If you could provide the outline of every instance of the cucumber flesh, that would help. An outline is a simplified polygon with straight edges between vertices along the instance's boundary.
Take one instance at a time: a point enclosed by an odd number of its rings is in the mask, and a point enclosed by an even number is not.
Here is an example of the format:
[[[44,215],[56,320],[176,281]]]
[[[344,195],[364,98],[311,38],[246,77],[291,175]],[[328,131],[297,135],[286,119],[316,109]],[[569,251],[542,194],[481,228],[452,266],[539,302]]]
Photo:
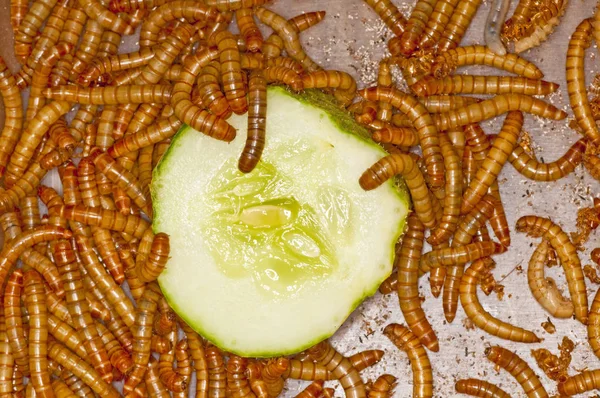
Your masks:
[[[267,96],[267,143],[261,160],[255,170],[245,175],[237,170],[237,162],[245,142],[247,116],[233,116],[228,120],[238,131],[238,137],[229,144],[207,137],[186,126],[175,137],[168,151],[155,169],[151,188],[154,208],[153,230],[170,234],[171,257],[159,281],[166,298],[178,314],[193,328],[223,350],[245,356],[268,357],[298,352],[332,335],[362,300],[375,292],[379,284],[391,273],[395,244],[403,229],[408,209],[408,194],[390,181],[374,191],[365,192],[359,186],[358,179],[363,171],[386,154],[380,147],[364,138],[365,132],[346,114],[331,104],[328,96],[311,90],[299,97],[278,87],[269,87]]]

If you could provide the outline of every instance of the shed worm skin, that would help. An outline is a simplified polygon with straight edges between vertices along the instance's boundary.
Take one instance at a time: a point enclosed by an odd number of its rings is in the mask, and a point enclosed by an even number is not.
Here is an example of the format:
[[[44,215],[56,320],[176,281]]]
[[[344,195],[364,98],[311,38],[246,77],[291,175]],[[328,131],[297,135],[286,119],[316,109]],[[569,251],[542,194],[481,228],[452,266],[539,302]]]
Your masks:
[[[567,89],[571,106],[576,120],[579,126],[586,136],[592,143],[596,144],[600,142],[600,133],[592,115],[592,111],[589,102],[585,85],[585,50],[591,45],[592,25],[589,19],[585,19],[578,25],[569,42],[569,46],[567,52],[566,69]]]
[[[485,157],[474,178],[470,183],[464,194],[461,209],[461,214],[466,214],[471,211],[480,200],[485,196],[493,182],[496,180],[502,168],[517,145],[524,119],[522,113],[517,111],[512,111],[507,114],[501,130]]]
[[[597,155],[589,154],[585,154],[583,158],[583,163],[585,168],[594,179],[600,180],[600,159]]]
[[[438,80],[428,75],[410,87],[419,96],[424,96],[446,94],[485,94],[483,95],[514,93],[528,95],[546,95],[558,90],[558,84],[541,80],[530,79],[523,77],[501,76],[451,75]]]
[[[475,123],[492,118],[504,113],[517,110],[553,120],[561,120],[566,118],[566,113],[550,104],[536,98],[522,94],[510,93],[512,94],[501,94],[487,100],[474,104],[472,104],[460,109],[438,114],[432,116],[435,124],[439,130],[447,130],[461,126]]]
[[[537,216],[525,216],[517,220],[516,230],[520,232],[524,232],[533,237],[543,237],[548,240],[557,253],[563,267],[568,284],[571,297],[574,307],[575,317],[584,324],[587,324],[588,307],[586,287],[580,261],[575,247],[571,242],[567,234],[556,224],[549,219]]]
[[[364,384],[357,370],[348,359],[335,350],[327,340],[312,347],[308,350],[309,355],[324,366],[331,373],[334,378],[338,379],[347,396],[359,398],[365,398],[367,395]]]
[[[426,26],[419,42],[419,47],[422,49],[429,49],[434,47],[440,39],[443,31],[449,22],[455,8],[460,0],[444,0],[436,2],[432,13],[429,18]]]
[[[260,160],[265,145],[266,131],[266,122],[267,100],[266,89],[267,83],[264,74],[260,69],[252,72],[249,79],[248,96],[249,109],[248,114],[248,129],[246,142],[238,163],[238,169],[245,173],[251,172],[256,166]]]
[[[541,341],[533,332],[510,324],[494,317],[486,311],[480,303],[477,294],[477,286],[483,271],[491,260],[489,259],[479,259],[472,263],[470,267],[466,269],[460,283],[460,300],[467,316],[477,327],[494,336],[513,341],[528,343],[533,343]]]
[[[426,185],[422,174],[415,162],[408,154],[392,154],[381,159],[362,174],[359,180],[360,186],[365,190],[371,190],[376,188],[397,174],[401,174],[404,178],[410,191],[416,214],[426,227],[433,228],[436,224],[435,215],[432,206],[432,200],[430,192]]]
[[[424,232],[424,226],[413,213],[407,218],[407,230],[403,238],[401,247],[397,252],[395,262],[398,270],[397,281],[397,289],[400,307],[409,328],[417,337],[425,347],[434,352],[439,351],[439,345],[437,337],[426,317],[421,305],[418,289],[419,263],[423,246]]]
[[[397,36],[401,36],[405,30],[407,22],[405,18],[395,5],[389,0],[364,0],[378,15],[390,30]]]
[[[528,284],[533,295],[540,305],[553,316],[559,318],[570,318],[573,314],[574,310],[573,303],[563,297],[552,278],[545,278],[544,273],[544,269],[547,263],[548,253],[550,249],[549,243],[544,239],[538,246],[534,252],[529,262],[528,271]]]
[[[437,45],[437,51],[441,53],[458,47],[462,39],[464,34],[481,3],[481,0],[460,0],[453,12],[450,20],[442,34],[442,36]]]
[[[560,19],[566,10],[568,2],[567,0],[550,0],[542,3],[536,13],[531,17],[529,25],[527,27],[527,34],[530,30],[534,30],[527,36],[523,37],[516,41],[514,46],[515,52],[520,53],[539,45],[548,38],[560,21]]]
[[[388,102],[408,116],[416,129],[419,136],[419,140],[427,167],[427,173],[430,179],[431,186],[435,188],[444,185],[444,172],[443,159],[440,148],[438,131],[431,117],[423,105],[419,103],[416,99],[394,88],[382,88],[376,87],[359,91],[360,95],[367,100],[372,101],[383,101]]]
[[[517,4],[512,16],[507,20],[505,22],[501,34],[503,39],[508,41],[520,39],[531,34],[532,26],[530,22],[533,11],[534,13],[535,3],[531,0],[520,0]]]
[[[545,389],[541,383],[538,377],[525,361],[516,354],[500,346],[493,346],[485,349],[485,354],[488,359],[511,374],[519,383],[522,387],[528,398],[547,398],[549,397]]]
[[[446,76],[459,67],[470,65],[486,65],[531,79],[540,79],[544,76],[542,71],[533,63],[515,54],[510,53],[503,55],[499,55],[495,53],[486,46],[476,45],[469,45],[456,48],[443,52],[436,56],[431,69],[434,76],[439,79]]]
[[[501,55],[505,55],[507,52],[505,47],[501,40],[500,36],[506,17],[510,3],[510,1],[504,0],[494,0],[485,23],[484,38],[487,46],[495,53]]]
[[[398,324],[388,324],[383,331],[384,335],[389,338],[398,349],[405,351],[408,355],[413,373],[413,397],[424,398],[433,396],[433,378],[431,365],[427,353],[415,335],[410,330],[403,326]]]
[[[465,394],[478,397],[487,398],[510,398],[510,395],[500,388],[495,385],[484,380],[469,378],[471,379],[462,379],[457,381],[455,385],[455,390],[459,393]]]

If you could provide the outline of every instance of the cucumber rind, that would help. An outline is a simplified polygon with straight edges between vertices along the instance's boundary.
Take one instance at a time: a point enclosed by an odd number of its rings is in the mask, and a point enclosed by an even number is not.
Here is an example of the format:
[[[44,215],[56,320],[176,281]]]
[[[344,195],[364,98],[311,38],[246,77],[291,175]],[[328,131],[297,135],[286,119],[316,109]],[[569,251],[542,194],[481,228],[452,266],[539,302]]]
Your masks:
[[[367,298],[375,294],[380,283],[390,274],[383,276],[371,289],[367,289],[362,297],[356,299],[349,307],[339,324],[334,327],[331,332],[326,332],[303,345],[296,345],[287,349],[280,349],[276,351],[267,351],[256,350],[248,351],[237,349],[233,350],[221,341],[218,336],[211,334],[199,320],[188,319],[186,311],[174,302],[164,288],[165,298],[185,322],[207,339],[217,346],[242,356],[269,357],[293,354],[308,348],[322,340],[329,338],[360,304]],[[379,145],[371,140],[368,131],[354,122],[353,118],[348,112],[337,105],[333,97],[323,93],[319,90],[307,90],[301,94],[295,94],[279,87],[270,87],[269,90],[275,90],[298,100],[306,104],[317,107],[323,110],[333,124],[337,127],[339,132],[351,135],[356,138],[361,140],[363,144],[378,150],[384,156],[388,154]],[[189,133],[200,134],[189,126],[183,125],[174,137],[170,146],[153,171],[153,181],[157,180],[169,167],[168,160],[172,153],[180,144],[180,140]],[[392,179],[386,183],[399,198],[408,207],[410,203],[408,191],[402,179]],[[155,195],[156,187],[151,185],[151,194],[153,201],[153,208],[156,220],[161,212],[160,204]],[[405,225],[405,220],[399,223],[395,234],[398,238],[402,235]],[[392,244],[389,251],[389,262],[393,263],[396,248]],[[159,223],[153,223],[153,231],[158,233]],[[158,282],[162,286],[160,277]]]

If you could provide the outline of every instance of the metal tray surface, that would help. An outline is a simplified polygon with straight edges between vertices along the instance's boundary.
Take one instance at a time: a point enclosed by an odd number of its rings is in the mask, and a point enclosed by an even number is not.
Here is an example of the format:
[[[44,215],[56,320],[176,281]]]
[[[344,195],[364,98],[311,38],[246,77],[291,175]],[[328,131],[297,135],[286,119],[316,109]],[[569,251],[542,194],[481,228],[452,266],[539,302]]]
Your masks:
[[[514,232],[515,221],[521,216],[533,214],[551,218],[569,232],[575,232],[576,213],[578,208],[592,206],[592,198],[600,196],[600,184],[589,176],[580,165],[574,173],[559,181],[546,183],[527,180],[507,164],[499,178],[500,188],[512,235],[512,245],[506,253],[494,257],[497,263],[494,273],[497,281],[505,286],[503,299],[499,300],[496,294],[479,295],[482,304],[492,315],[516,325],[530,329],[544,339],[538,344],[512,343],[489,335],[480,330],[466,327],[466,317],[460,306],[455,321],[449,325],[444,318],[440,298],[436,299],[430,294],[428,278],[421,278],[419,284],[424,309],[439,338],[440,352],[428,353],[434,372],[434,393],[437,398],[459,396],[454,389],[454,382],[461,378],[480,378],[496,383],[514,397],[526,396],[517,382],[505,371],[497,372],[483,354],[485,347],[498,344],[515,351],[535,370],[551,396],[557,394],[556,383],[546,377],[531,356],[530,350],[543,347],[558,354],[557,346],[566,335],[577,344],[569,371],[571,375],[583,370],[599,368],[600,362],[589,348],[585,326],[572,319],[565,320],[551,319],[557,330],[551,335],[540,326],[549,317],[534,299],[527,284],[527,263],[539,241]],[[360,0],[275,0],[268,7],[288,18],[304,12],[326,9],[327,15],[323,22],[300,35],[309,55],[327,69],[343,70],[353,75],[361,88],[376,83],[378,61],[387,53],[386,43],[392,34],[368,6]],[[541,68],[546,80],[560,83],[560,90],[547,99],[570,114],[567,120],[555,122],[527,115],[524,129],[531,135],[537,157],[549,162],[562,155],[580,136],[566,125],[572,117],[566,90],[565,63],[569,37],[581,20],[593,16],[596,0],[570,0],[561,23],[547,41],[540,46],[521,54]],[[380,363],[362,372],[363,380],[373,379],[383,373],[390,373],[399,378],[394,397],[412,397],[412,372],[406,354],[395,347],[382,334],[382,329],[391,322],[405,323],[395,295],[383,296],[378,293],[359,306],[332,339],[333,346],[346,355],[367,349],[384,349],[386,354]],[[9,0],[0,0],[0,53],[14,72],[18,68],[12,49],[13,38],[9,20]],[[483,44],[483,27],[491,2],[487,0],[481,6],[464,39],[462,44]],[[594,43],[586,55],[587,84],[591,83],[599,68],[598,52]],[[600,232],[595,231],[579,254],[583,265],[591,264],[590,251],[600,245]],[[561,267],[546,268],[547,275],[553,277],[563,291],[568,292]],[[285,396],[294,396],[308,383],[304,382],[287,382]],[[487,133],[499,132],[503,117],[482,124]],[[502,74],[489,68],[473,67],[460,70],[478,74]],[[415,1],[394,1],[405,15],[409,15]],[[126,38],[120,52],[136,50],[136,38]],[[586,279],[589,303],[593,300],[598,286]],[[337,386],[336,396],[344,396],[336,381],[331,386]],[[0,126],[3,126],[3,112],[0,108]],[[517,2],[512,0],[509,17]],[[401,87],[405,86],[399,77],[396,82]],[[586,397],[599,396],[587,392]]]

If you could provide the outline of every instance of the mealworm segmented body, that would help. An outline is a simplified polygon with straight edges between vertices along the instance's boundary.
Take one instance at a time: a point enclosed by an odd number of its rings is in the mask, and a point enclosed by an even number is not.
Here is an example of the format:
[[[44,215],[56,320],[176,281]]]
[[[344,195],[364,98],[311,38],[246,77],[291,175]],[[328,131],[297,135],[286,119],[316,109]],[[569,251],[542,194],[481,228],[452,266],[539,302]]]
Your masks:
[[[442,34],[441,38],[437,44],[437,51],[442,54],[445,51],[451,50],[459,46],[464,34],[481,3],[481,0],[460,0],[453,12],[449,22]]]
[[[136,52],[121,54],[94,59],[79,76],[77,82],[83,86],[87,86],[104,74],[117,72],[122,70],[131,69],[144,66],[154,57],[155,53],[152,48],[143,48]]]
[[[67,219],[79,222],[88,225],[97,226],[101,228],[125,233],[133,236],[137,238],[141,238],[143,234],[149,227],[149,223],[138,216],[134,215],[124,215],[115,211],[80,205],[68,206],[62,206],[54,210],[54,211]]]
[[[233,112],[237,114],[245,114],[248,108],[246,97],[246,88],[243,79],[240,61],[240,55],[232,33],[226,31],[221,31],[215,35],[215,41],[218,47],[220,55],[221,75],[221,81],[225,96]]]
[[[29,370],[28,349],[25,331],[24,332],[20,305],[23,289],[23,271],[19,269],[15,269],[8,279],[4,292],[3,300],[5,321],[8,339],[17,369],[25,374],[29,374]]]
[[[401,54],[406,55],[411,55],[417,48],[423,32],[432,13],[437,2],[434,0],[418,0],[414,7],[399,42]]]
[[[428,20],[422,36],[419,43],[419,47],[422,49],[428,49],[434,47],[440,39],[443,31],[450,20],[454,10],[459,1],[457,0],[445,0],[436,2],[432,13]]]
[[[14,52],[17,59],[21,64],[25,64],[26,59],[31,53],[34,40],[44,22],[49,16],[57,2],[57,0],[42,0],[33,2],[31,6],[28,10],[19,26],[14,38],[15,42],[14,47]]]
[[[315,380],[317,381],[314,381],[310,384],[295,397],[297,398],[318,398],[322,392],[323,391],[324,381],[320,380]]]
[[[511,374],[519,383],[528,397],[533,398],[548,398],[549,396],[540,381],[538,377],[525,361],[516,354],[506,349],[499,346],[485,348],[485,354],[488,359]]]
[[[544,239],[538,246],[534,252],[529,262],[527,278],[530,289],[534,297],[542,307],[552,315],[558,318],[570,318],[573,314],[574,310],[573,303],[563,297],[552,278],[545,278],[544,271],[548,258],[548,253],[550,249],[550,244]]]
[[[0,175],[4,174],[5,170],[15,146],[19,139],[23,125],[23,112],[21,95],[15,79],[2,58],[0,56],[0,94],[3,100],[5,115],[4,126],[0,135]]]
[[[568,2],[567,0],[553,0],[543,2],[537,12],[532,16],[527,31],[534,29],[528,36],[521,38],[515,42],[514,48],[516,53],[522,52],[539,45],[548,38],[560,21],[560,19],[566,10]]]
[[[82,87],[70,85],[66,86],[44,89],[41,94],[47,98],[74,103],[97,105],[136,104],[147,103],[156,103],[165,104],[170,102],[172,87],[171,85],[133,85],[86,88]]]
[[[207,356],[205,356],[203,345],[198,334],[194,331],[186,324],[182,322],[181,326],[186,336],[188,342],[190,354],[193,360],[193,364],[196,375],[196,394],[206,394],[208,387],[208,379]]]
[[[208,373],[208,389],[211,393],[213,397],[221,398],[226,396],[226,371],[222,354],[218,348],[212,345],[208,345],[205,350]]]
[[[413,373],[413,397],[424,398],[433,396],[433,378],[431,365],[427,353],[415,335],[410,330],[403,326],[398,324],[388,324],[383,331],[384,335],[389,338],[398,349],[405,351],[408,355]]]
[[[538,162],[535,158],[531,157],[524,148],[520,146],[516,146],[509,156],[508,160],[518,172],[530,179],[537,181],[554,181],[564,177],[574,171],[576,167],[580,164],[584,156],[587,146],[587,140],[581,138],[567,150],[563,156],[553,162],[547,163]]]
[[[107,154],[116,159],[128,153],[133,152],[160,142],[173,136],[178,130],[181,127],[182,123],[176,116],[169,116],[171,117],[159,119],[158,121],[147,128],[118,140],[107,150]]]
[[[477,286],[483,272],[492,260],[490,259],[479,259],[474,262],[465,272],[461,279],[460,286],[460,300],[466,314],[477,327],[492,335],[505,339],[518,342],[533,343],[541,341],[533,332],[510,324],[494,317],[486,311],[480,303],[477,297]]]
[[[348,73],[334,70],[320,70],[318,71],[310,72],[302,76],[302,81],[304,89],[315,88],[335,88],[334,95],[344,106],[349,105],[355,97],[356,87],[356,82]]]
[[[261,50],[263,41],[263,37],[254,20],[253,15],[253,10],[250,8],[243,8],[236,10],[235,15],[236,21],[241,34],[244,39],[248,51],[253,52],[257,52]]]
[[[484,241],[480,242],[471,243],[463,246],[446,248],[432,251],[424,254],[421,259],[420,264],[420,269],[425,272],[429,271],[432,268],[445,266],[462,265],[474,261],[483,257],[488,257],[494,254],[502,253],[506,251],[505,247],[495,242]]]
[[[457,381],[455,385],[455,390],[459,393],[465,394],[478,397],[487,398],[510,398],[510,395],[495,385],[484,380],[469,378],[471,379],[462,379]]]
[[[267,83],[282,83],[288,85],[291,89],[295,91],[299,91],[304,88],[302,76],[296,72],[292,69],[284,66],[273,66],[267,67],[264,71],[264,73]]]
[[[541,80],[530,79],[523,77],[500,76],[451,75],[438,80],[428,76],[412,85],[411,88],[418,96],[424,96],[444,94],[503,94],[512,93],[528,95],[547,95],[557,90],[558,84]]]
[[[376,142],[383,143],[388,143],[403,147],[408,147],[415,146],[419,144],[417,132],[413,128],[399,127],[388,125],[384,125],[382,129],[374,131],[371,138]]]
[[[312,347],[308,351],[309,355],[316,361],[322,364],[327,370],[331,372],[333,377],[339,381],[347,396],[362,397],[366,397],[366,390],[363,382],[357,370],[347,358],[343,356],[332,347],[330,343],[326,340]]]
[[[85,11],[89,18],[94,19],[104,28],[112,31],[121,35],[129,35],[133,33],[133,28],[121,18],[103,6],[101,2],[97,0],[78,0],[80,7]]]
[[[417,130],[420,144],[427,167],[427,173],[430,179],[431,186],[435,188],[444,185],[444,170],[443,159],[440,148],[438,132],[430,115],[422,104],[421,104],[414,98],[401,92],[394,88],[380,88],[376,87],[362,90],[359,93],[362,97],[370,101],[383,101],[388,102],[408,116]]]
[[[401,36],[405,30],[405,26],[408,22],[395,5],[389,0],[364,0],[379,16],[389,29],[397,36]]]
[[[520,232],[524,232],[533,237],[543,237],[548,240],[557,253],[563,267],[568,284],[572,302],[574,306],[575,316],[582,324],[587,324],[587,318],[588,308],[586,288],[581,264],[575,247],[572,243],[567,234],[556,224],[549,219],[537,216],[525,216],[517,220],[516,230]]]
[[[265,145],[266,131],[266,124],[267,98],[266,91],[267,83],[263,71],[258,70],[251,72],[248,88],[248,101],[249,105],[248,118],[248,126],[246,143],[238,162],[238,169],[245,173],[251,172],[257,165],[261,157]]]
[[[48,314],[48,321],[49,333],[61,343],[82,358],[87,357],[87,352],[79,335],[74,328],[73,328],[67,323],[61,320],[52,314]]]
[[[208,108],[214,115],[226,118],[231,114],[231,109],[229,104],[221,90],[220,85],[220,73],[221,67],[219,61],[213,60],[203,67],[197,79],[197,101],[193,97],[192,100],[196,105],[199,100],[203,107]]]

